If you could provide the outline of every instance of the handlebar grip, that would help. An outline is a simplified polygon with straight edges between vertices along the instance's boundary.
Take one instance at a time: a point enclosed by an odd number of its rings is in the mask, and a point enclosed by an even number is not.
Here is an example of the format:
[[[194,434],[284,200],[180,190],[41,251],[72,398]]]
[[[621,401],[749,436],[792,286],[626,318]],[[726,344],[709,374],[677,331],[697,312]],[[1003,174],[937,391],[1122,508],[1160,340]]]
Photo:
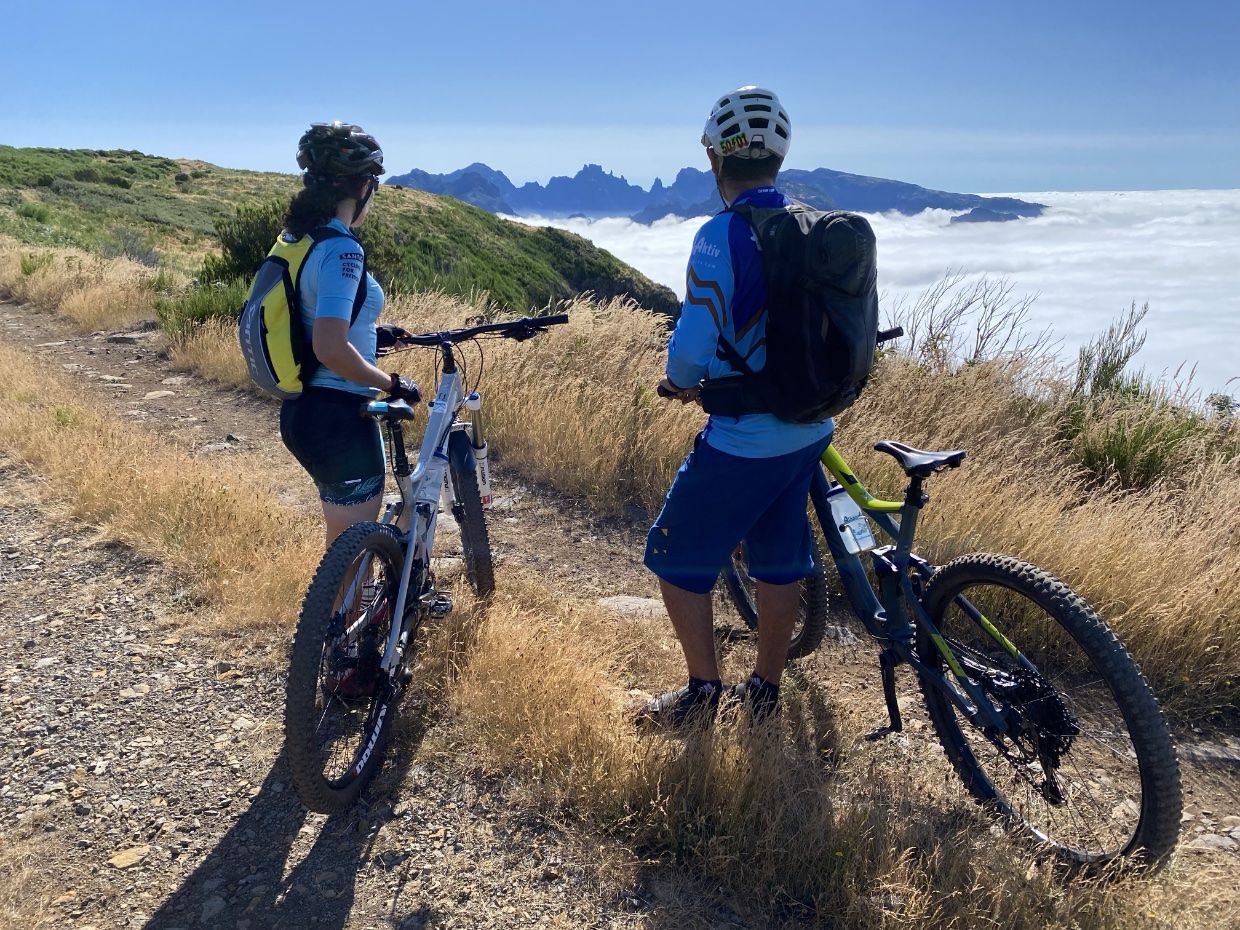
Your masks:
[[[661,384],[659,384],[656,389],[658,396],[665,398],[674,398],[679,395],[675,392],[671,391]]]
[[[567,323],[569,320],[569,314],[558,314],[532,318],[531,322],[540,325],[555,325]]]
[[[906,334],[902,326],[897,326],[887,330],[879,331],[877,335],[877,343],[879,344],[899,338]]]

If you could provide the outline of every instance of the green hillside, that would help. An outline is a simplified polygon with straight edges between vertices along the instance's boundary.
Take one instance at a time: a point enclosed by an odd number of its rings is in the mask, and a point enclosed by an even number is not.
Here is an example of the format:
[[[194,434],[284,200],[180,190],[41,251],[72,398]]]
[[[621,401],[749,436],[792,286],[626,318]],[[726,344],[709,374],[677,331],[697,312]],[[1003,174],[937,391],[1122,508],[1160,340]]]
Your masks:
[[[299,186],[294,175],[225,169],[204,162],[163,158],[135,152],[0,147],[0,233],[33,245],[71,246],[107,255],[126,255],[149,264],[165,263],[196,274],[204,255],[218,251],[217,224],[234,218],[239,208],[287,199]],[[363,233],[375,272],[388,289],[411,290],[437,288],[465,296],[485,292],[500,306],[522,311],[589,290],[605,298],[627,295],[649,309],[674,313],[678,305],[674,294],[579,236],[556,229],[533,229],[510,223],[455,199],[384,185]]]

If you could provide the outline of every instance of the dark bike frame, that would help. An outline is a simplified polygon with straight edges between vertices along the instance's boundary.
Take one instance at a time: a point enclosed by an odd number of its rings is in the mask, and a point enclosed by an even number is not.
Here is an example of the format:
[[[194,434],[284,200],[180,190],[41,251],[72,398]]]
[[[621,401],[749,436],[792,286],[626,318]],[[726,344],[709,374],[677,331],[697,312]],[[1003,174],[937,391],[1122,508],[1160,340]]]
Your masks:
[[[1009,724],[968,671],[975,661],[957,656],[922,605],[921,594],[937,567],[913,552],[913,541],[920,511],[928,502],[923,477],[912,476],[902,503],[874,498],[858,480],[833,444],[827,447],[811,481],[810,501],[853,614],[880,644],[880,668],[890,723],[875,735],[903,729],[895,692],[895,669],[904,663],[912,667],[924,681],[941,691],[973,725],[977,726],[994,742],[1009,730]],[[832,514],[827,494],[838,484],[892,543],[868,550],[878,590],[873,587],[860,555],[850,552]],[[954,600],[984,633],[1026,670],[1037,675],[1037,669],[990,620],[960,594]],[[917,652],[915,629],[924,629],[945,661],[951,676],[928,664]],[[724,571],[736,575],[737,569],[729,563]]]

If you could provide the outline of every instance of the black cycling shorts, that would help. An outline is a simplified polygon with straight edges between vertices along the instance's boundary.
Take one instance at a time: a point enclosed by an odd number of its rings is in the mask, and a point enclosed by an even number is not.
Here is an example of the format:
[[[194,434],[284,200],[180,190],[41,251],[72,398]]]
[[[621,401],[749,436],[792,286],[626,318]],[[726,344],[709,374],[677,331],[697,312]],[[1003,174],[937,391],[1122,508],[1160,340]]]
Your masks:
[[[368,399],[359,394],[322,387],[308,387],[299,398],[283,401],[280,414],[280,432],[284,444],[311,476],[319,491],[320,499],[325,503],[348,506],[371,500],[382,493],[386,471],[384,450],[379,425],[373,418],[362,416],[359,412]]]

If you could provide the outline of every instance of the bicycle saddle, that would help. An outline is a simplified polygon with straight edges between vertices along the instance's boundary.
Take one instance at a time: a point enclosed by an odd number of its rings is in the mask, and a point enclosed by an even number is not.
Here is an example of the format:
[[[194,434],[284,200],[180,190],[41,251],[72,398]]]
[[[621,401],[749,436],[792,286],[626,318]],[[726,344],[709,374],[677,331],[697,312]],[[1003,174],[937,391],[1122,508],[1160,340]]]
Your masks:
[[[920,450],[896,441],[884,440],[875,444],[874,449],[888,454],[894,457],[908,476],[926,478],[945,468],[957,468],[966,455],[964,450],[936,452]]]
[[[388,401],[371,401],[361,405],[359,413],[363,416],[382,417],[392,420],[413,420],[415,412],[405,400],[390,400]]]

